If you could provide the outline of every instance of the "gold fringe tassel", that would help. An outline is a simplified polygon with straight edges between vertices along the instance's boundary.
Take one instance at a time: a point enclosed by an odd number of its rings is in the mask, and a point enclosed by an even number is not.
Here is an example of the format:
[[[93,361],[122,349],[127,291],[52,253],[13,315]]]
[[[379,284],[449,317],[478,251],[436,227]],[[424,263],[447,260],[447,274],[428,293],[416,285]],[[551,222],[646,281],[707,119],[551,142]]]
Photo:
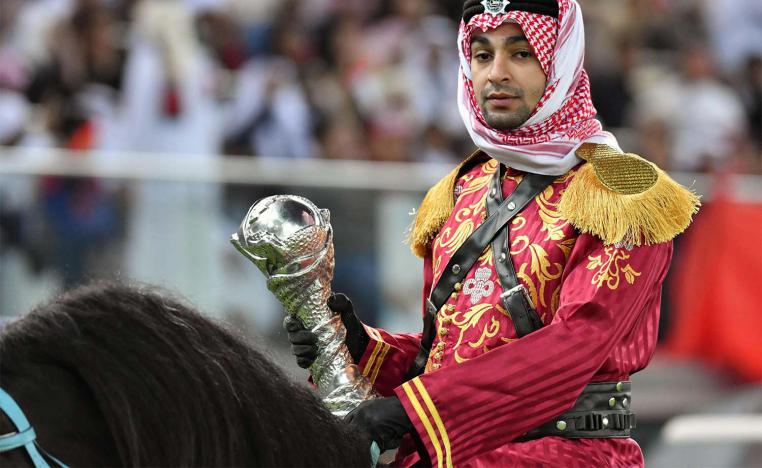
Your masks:
[[[454,208],[454,199],[453,190],[460,170],[459,166],[442,179],[429,190],[418,210],[408,240],[411,245],[411,249],[416,256],[423,258],[429,245]]]
[[[421,258],[425,257],[428,247],[444,224],[454,208],[454,189],[459,176],[474,163],[487,158],[481,151],[477,150],[468,157],[452,171],[431,188],[427,193],[417,212],[407,239],[411,246],[412,253]]]
[[[671,240],[686,229],[700,206],[700,201],[697,195],[671,179],[667,173],[653,165],[658,175],[656,182],[644,192],[633,194],[622,194],[614,192],[605,186],[596,174],[592,162],[582,165],[562,197],[559,207],[560,214],[582,233],[590,233],[602,239],[606,245],[618,243],[635,246],[656,244]]]

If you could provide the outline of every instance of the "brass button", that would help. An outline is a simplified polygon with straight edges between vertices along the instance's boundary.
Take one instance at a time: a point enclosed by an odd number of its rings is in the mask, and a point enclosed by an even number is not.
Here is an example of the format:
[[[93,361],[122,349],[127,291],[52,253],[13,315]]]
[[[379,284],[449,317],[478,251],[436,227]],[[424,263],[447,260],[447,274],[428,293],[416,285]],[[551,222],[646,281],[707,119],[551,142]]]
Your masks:
[[[445,343],[443,342],[439,342],[437,345],[437,349],[442,350],[446,347]]]
[[[616,405],[616,399],[612,397],[612,398],[609,399],[608,403],[611,408],[614,408]]]
[[[446,308],[448,312],[453,312],[455,309],[455,305],[451,304],[448,304]]]
[[[432,366],[433,369],[439,369],[441,366],[442,365],[438,363],[434,363]]]
[[[487,212],[485,211],[481,213],[481,216],[482,220],[486,220],[488,216]]]
[[[560,420],[556,422],[556,427],[559,431],[563,431],[567,428],[567,424],[565,421],[561,420]]]
[[[440,335],[444,336],[448,334],[449,332],[450,331],[446,328],[440,328],[438,332]]]
[[[435,359],[440,360],[443,358],[443,352],[437,352],[434,356]]]
[[[452,320],[450,317],[446,317],[442,319],[442,323],[445,325],[447,325],[451,324]]]
[[[452,301],[453,300],[457,299],[458,295],[457,292],[453,292],[450,297],[451,297]]]
[[[462,289],[462,283],[458,282],[454,285],[454,290],[458,292],[460,292]]]
[[[617,392],[621,392],[623,391],[624,383],[622,382],[618,382],[615,387]]]

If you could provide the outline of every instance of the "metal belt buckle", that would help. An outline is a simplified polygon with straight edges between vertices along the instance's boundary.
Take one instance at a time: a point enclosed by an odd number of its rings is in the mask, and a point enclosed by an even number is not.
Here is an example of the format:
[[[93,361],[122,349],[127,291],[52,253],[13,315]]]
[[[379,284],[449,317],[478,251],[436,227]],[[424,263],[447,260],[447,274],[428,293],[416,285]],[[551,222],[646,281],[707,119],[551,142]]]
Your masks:
[[[501,298],[506,297],[512,296],[513,294],[520,293],[522,294],[527,304],[529,309],[536,310],[531,297],[528,291],[523,284],[517,286],[510,289],[506,291],[501,294]]]

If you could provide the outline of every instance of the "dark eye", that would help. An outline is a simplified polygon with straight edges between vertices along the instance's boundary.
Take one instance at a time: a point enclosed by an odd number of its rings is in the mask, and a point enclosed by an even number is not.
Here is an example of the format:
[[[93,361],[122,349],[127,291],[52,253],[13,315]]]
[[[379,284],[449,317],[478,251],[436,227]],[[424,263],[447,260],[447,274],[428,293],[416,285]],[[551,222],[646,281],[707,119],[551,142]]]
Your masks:
[[[480,51],[476,53],[473,56],[476,60],[481,62],[489,60],[491,56],[488,52],[484,51]]]
[[[516,57],[524,59],[532,57],[534,55],[532,52],[528,51],[519,51],[514,54]]]

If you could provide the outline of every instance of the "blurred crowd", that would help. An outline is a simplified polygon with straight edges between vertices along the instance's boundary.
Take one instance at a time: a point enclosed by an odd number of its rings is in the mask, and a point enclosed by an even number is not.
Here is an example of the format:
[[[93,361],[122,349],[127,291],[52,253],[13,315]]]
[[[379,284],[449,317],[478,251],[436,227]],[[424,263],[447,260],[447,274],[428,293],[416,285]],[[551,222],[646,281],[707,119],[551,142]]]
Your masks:
[[[226,155],[285,158],[367,159],[375,161],[456,162],[474,148],[460,119],[455,101],[458,63],[455,44],[462,0],[2,0],[0,11],[0,145],[28,149],[32,159],[36,148],[63,148],[73,151],[101,150],[100,154],[175,153],[202,163]],[[600,119],[628,151],[638,153],[670,170],[762,174],[760,143],[762,92],[762,3],[757,0],[579,0],[586,18],[587,66]],[[0,185],[0,248],[19,246],[36,272],[49,266],[58,271],[66,288],[103,269],[124,267],[128,275],[147,281],[169,276],[197,291],[199,269],[213,278],[215,253],[209,239],[226,239],[228,231],[216,232],[219,217],[237,218],[252,200],[252,194],[200,186],[180,188],[176,185],[144,182],[128,187],[98,179],[44,177],[33,181],[5,177]],[[360,197],[353,197],[356,215],[342,251],[364,260],[341,263],[373,265],[370,216]],[[221,206],[236,208],[236,214],[221,213]],[[108,249],[115,238],[123,244]]]
[[[0,16],[0,145],[211,154],[260,155],[288,158],[367,159],[381,161],[456,161],[472,148],[457,111],[455,96],[458,63],[455,44],[461,0],[3,0]],[[587,64],[600,120],[620,137],[626,150],[637,152],[671,170],[761,173],[760,146],[762,87],[762,3],[751,0],[580,0],[586,18]]]

